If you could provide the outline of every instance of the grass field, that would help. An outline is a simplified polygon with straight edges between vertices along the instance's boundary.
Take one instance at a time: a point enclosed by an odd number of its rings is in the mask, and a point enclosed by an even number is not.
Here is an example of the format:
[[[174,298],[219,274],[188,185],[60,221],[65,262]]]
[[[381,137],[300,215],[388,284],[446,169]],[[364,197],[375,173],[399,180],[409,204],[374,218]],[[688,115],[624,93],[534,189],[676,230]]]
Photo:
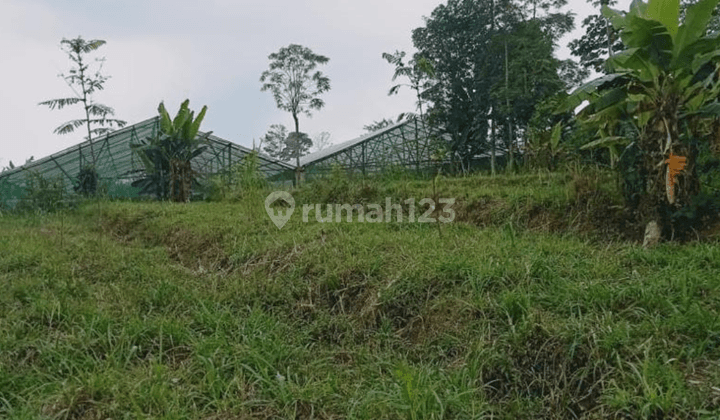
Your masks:
[[[294,193],[297,203],[367,203],[388,196],[395,198],[456,197],[458,220],[448,224],[375,223],[302,223],[296,215],[281,231],[267,218],[261,196],[238,202],[176,204],[116,202],[89,203],[76,210],[48,215],[0,217],[0,396],[0,417],[14,419],[58,418],[63,419],[482,419],[719,418],[720,410],[720,243],[712,238],[689,244],[667,244],[645,251],[634,241],[621,240],[623,227],[617,223],[603,231],[603,214],[592,203],[613,207],[612,187],[594,199],[585,194],[580,180],[569,175],[531,175],[502,178],[477,177],[428,181],[399,181],[357,184],[343,181],[319,183]]]

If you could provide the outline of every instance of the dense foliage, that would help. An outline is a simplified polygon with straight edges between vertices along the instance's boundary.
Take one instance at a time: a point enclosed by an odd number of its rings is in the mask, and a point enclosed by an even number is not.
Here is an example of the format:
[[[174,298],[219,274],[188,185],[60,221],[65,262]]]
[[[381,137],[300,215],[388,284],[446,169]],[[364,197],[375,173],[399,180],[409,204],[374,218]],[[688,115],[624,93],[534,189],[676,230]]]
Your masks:
[[[300,132],[293,132],[289,133],[286,127],[281,124],[273,124],[265,135],[261,137],[260,144],[263,151],[270,156],[283,161],[287,161],[296,160],[308,153],[313,144],[312,140],[306,133]]]
[[[191,198],[193,185],[197,185],[196,179],[197,175],[192,166],[192,161],[206,150],[205,142],[210,133],[206,133],[203,137],[198,136],[200,126],[207,110],[207,106],[203,107],[196,118],[189,108],[189,99],[182,103],[176,117],[172,120],[161,101],[158,110],[160,117],[160,130],[156,135],[131,146],[133,150],[141,159],[145,167],[142,178],[134,181],[132,185],[141,189],[141,193],[148,194],[153,194],[159,199],[170,199],[176,202],[187,202]]]
[[[95,195],[98,188],[99,176],[97,171],[95,167],[91,165],[84,165],[80,170],[77,183],[74,187],[74,191],[84,196],[90,196]]]
[[[523,2],[508,0],[495,1],[451,0],[433,10],[424,27],[413,30],[413,41],[419,52],[416,60],[427,60],[434,70],[432,85],[421,94],[430,102],[429,118],[431,122],[443,127],[452,139],[449,146],[453,160],[465,170],[473,158],[483,153],[489,153],[493,159],[500,152],[509,153],[511,166],[519,145],[527,135],[528,125],[537,103],[565,88],[567,82],[574,84],[585,75],[571,62],[562,62],[553,56],[554,45],[559,38],[574,27],[571,13],[552,12],[563,6],[566,2]]]
[[[28,171],[25,176],[25,181],[24,192],[19,202],[14,210],[18,212],[37,213],[47,213],[56,211],[65,207],[69,204],[70,198],[62,177],[47,177],[36,171]]]
[[[618,30],[614,28],[608,19],[600,14],[593,14],[585,18],[583,22],[585,33],[581,38],[571,41],[568,46],[570,48],[572,55],[579,57],[581,65],[594,71],[600,73],[606,73],[607,70],[605,66],[606,60],[612,55],[623,50],[624,46],[620,38]],[[601,2],[593,2],[595,6],[614,6],[617,2],[614,0],[604,0]]]
[[[717,158],[720,129],[718,117],[720,113],[718,73],[720,69],[720,38],[719,34],[704,35],[718,0],[704,0],[688,8],[683,23],[679,23],[679,3],[675,0],[652,0],[648,3],[636,2],[626,14],[605,7],[603,12],[618,30],[626,49],[608,60],[610,74],[595,80],[580,88],[571,96],[566,108],[573,108],[585,99],[591,102],[581,113],[581,117],[597,130],[598,139],[587,147],[601,146],[624,150],[621,154],[626,157],[625,174],[629,193],[628,202],[641,224],[656,222],[668,237],[687,230],[703,222],[705,213],[717,214],[718,204],[701,185],[701,172],[716,171],[712,151]]]

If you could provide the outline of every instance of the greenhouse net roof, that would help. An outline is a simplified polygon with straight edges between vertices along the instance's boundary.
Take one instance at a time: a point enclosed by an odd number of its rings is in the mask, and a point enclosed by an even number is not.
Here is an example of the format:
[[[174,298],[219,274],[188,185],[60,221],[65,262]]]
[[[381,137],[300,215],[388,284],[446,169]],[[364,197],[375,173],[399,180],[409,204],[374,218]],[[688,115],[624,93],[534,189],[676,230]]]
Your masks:
[[[82,167],[92,163],[92,154],[96,156],[95,164],[99,178],[99,185],[109,197],[138,197],[139,189],[131,186],[132,182],[142,177],[144,171],[144,167],[138,155],[129,146],[159,134],[159,117],[155,117],[107,134],[90,142],[86,141],[25,165],[0,173],[0,205],[13,206],[25,196],[27,184],[31,174],[39,175],[48,180],[63,182],[66,190],[70,193],[78,182],[78,175]],[[241,162],[252,150],[215,136],[208,135],[206,150],[193,160],[193,168],[201,177],[216,174],[226,173],[234,165]],[[278,181],[292,179],[293,166],[261,154],[259,158],[259,169],[267,179]],[[197,137],[205,137],[207,133],[200,132]]]
[[[332,172],[333,167],[340,168],[347,172],[361,173],[365,175],[395,168],[403,168],[420,172],[432,171],[439,165],[446,163],[447,156],[438,158],[437,150],[443,150],[447,145],[449,140],[443,131],[426,124],[418,117],[393,124],[379,130],[307,155],[300,159],[300,165],[304,168],[305,176],[310,178],[318,176],[322,177]]]

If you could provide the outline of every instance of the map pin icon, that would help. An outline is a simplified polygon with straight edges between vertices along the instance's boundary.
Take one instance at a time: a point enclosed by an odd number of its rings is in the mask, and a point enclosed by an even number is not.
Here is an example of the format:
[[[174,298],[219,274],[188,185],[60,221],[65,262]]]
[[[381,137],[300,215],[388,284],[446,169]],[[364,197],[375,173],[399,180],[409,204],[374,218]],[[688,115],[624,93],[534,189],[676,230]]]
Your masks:
[[[295,203],[294,199],[290,193],[286,191],[275,191],[268,195],[268,196],[265,200],[265,209],[272,222],[280,229],[287,223],[295,209]],[[273,209],[270,205],[281,199],[283,200],[291,206],[286,209]]]

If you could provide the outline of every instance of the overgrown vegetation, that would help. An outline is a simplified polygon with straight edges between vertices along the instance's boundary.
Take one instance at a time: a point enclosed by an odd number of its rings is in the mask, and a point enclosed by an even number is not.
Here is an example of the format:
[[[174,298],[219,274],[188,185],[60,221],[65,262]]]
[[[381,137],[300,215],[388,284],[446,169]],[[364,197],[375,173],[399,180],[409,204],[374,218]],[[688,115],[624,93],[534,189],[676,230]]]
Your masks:
[[[570,13],[549,13],[565,2],[479,2],[452,0],[438,7],[413,37],[423,55],[404,62],[404,52],[386,56],[400,75],[410,75],[419,102],[430,101],[429,118],[452,132],[452,142],[431,152],[430,180],[404,166],[388,165],[373,176],[352,178],[338,165],[329,176],[292,189],[296,212],[281,230],[264,214],[267,193],[283,188],[262,176],[256,151],[210,182],[207,201],[188,204],[196,178],[191,161],[206,149],[197,135],[206,107],[195,117],[185,100],[174,120],[160,104],[161,134],[132,147],[145,163],[145,177],[132,185],[169,202],[112,202],[52,213],[70,204],[64,182],[29,172],[23,212],[0,214],[0,341],[0,418],[331,419],[681,419],[720,418],[720,228],[718,216],[718,36],[705,35],[705,22],[718,0],[703,0],[688,9],[679,27],[676,1],[637,2],[626,16],[607,11],[628,50],[616,53],[606,69],[618,71],[577,90],[562,114],[551,113],[565,97],[554,93],[573,84],[583,72],[552,57],[555,40],[572,28]],[[329,89],[329,79],[313,69],[328,59],[293,43],[270,56],[270,69],[262,75],[263,89],[272,91],[279,107],[291,112],[299,135],[298,114],[323,107],[318,95]],[[378,223],[343,222],[339,217],[319,220],[311,209],[308,222],[301,222],[305,204],[398,205],[397,213],[439,215],[441,198],[453,198],[454,221],[450,224],[397,222],[389,213]],[[477,155],[490,151],[493,172],[498,148],[509,152],[505,175],[447,178],[442,171],[446,153],[466,172]],[[681,224],[694,227],[691,244],[665,243],[649,250],[639,247],[645,221],[657,218],[671,229]],[[94,165],[82,167],[76,192],[91,196],[99,187]],[[590,98],[589,124],[579,124],[569,109]],[[686,157],[687,170],[668,171],[671,156]],[[588,65],[599,66],[598,45],[583,53]],[[525,169],[514,166],[517,145],[524,146]],[[277,145],[288,146],[286,133],[277,126]],[[605,26],[609,50],[614,51],[613,31]],[[422,198],[431,198],[437,207],[422,205]],[[604,21],[593,20],[595,37]],[[285,72],[299,65],[295,80]],[[294,151],[305,141],[295,135]],[[530,72],[529,62],[545,63]],[[586,144],[595,131],[601,140]]]
[[[68,193],[63,178],[60,176],[53,178],[44,177],[42,174],[32,171],[28,171],[26,175],[24,191],[20,200],[13,210],[20,213],[48,213],[63,209],[72,206],[77,200]]]
[[[99,176],[95,167],[91,165],[86,165],[81,168],[78,177],[78,182],[74,187],[74,191],[84,196],[94,196],[98,189]]]
[[[718,0],[703,0],[687,8],[684,22],[680,24],[679,3],[675,1],[652,0],[648,3],[634,3],[626,14],[605,7],[603,11],[620,35],[626,49],[610,58],[607,65],[611,73],[581,87],[569,98],[568,106],[571,110],[583,100],[590,100],[590,105],[583,110],[581,116],[597,130],[599,139],[587,145],[623,149],[625,185],[630,192],[626,205],[635,212],[640,225],[659,225],[666,238],[687,235],[707,222],[707,214],[716,214],[720,208],[720,195],[702,186],[700,169],[715,173],[719,156],[711,150],[718,141],[718,125],[720,85],[717,80],[720,39],[717,34],[705,35],[712,12],[718,4]],[[703,160],[708,163],[698,168],[698,160]]]
[[[242,161],[232,167],[226,174],[222,174],[215,177],[210,181],[210,190],[207,194],[208,201],[230,201],[234,202],[243,200],[255,203],[260,203],[269,192],[269,184],[261,170],[257,151],[253,151],[244,157]]]
[[[716,240],[683,246],[666,244],[651,250],[585,233],[577,221],[575,230],[555,230],[548,215],[572,210],[585,184],[609,185],[603,178],[593,182],[583,170],[576,175],[544,174],[438,180],[438,193],[473,205],[459,205],[457,222],[443,226],[442,236],[430,224],[386,223],[377,224],[301,222],[297,214],[279,231],[263,213],[262,204],[244,200],[216,203],[106,203],[100,211],[86,206],[66,215],[64,229],[56,216],[0,217],[0,281],[7,292],[0,297],[0,416],[7,418],[287,418],[412,419],[507,418],[711,418],[720,415],[720,394],[715,387],[720,379],[720,284],[717,276],[720,248]],[[423,198],[433,193],[431,181],[357,182],[348,182],[331,197],[309,183],[294,194],[298,206],[324,198],[329,201],[378,202],[382,196]]]

